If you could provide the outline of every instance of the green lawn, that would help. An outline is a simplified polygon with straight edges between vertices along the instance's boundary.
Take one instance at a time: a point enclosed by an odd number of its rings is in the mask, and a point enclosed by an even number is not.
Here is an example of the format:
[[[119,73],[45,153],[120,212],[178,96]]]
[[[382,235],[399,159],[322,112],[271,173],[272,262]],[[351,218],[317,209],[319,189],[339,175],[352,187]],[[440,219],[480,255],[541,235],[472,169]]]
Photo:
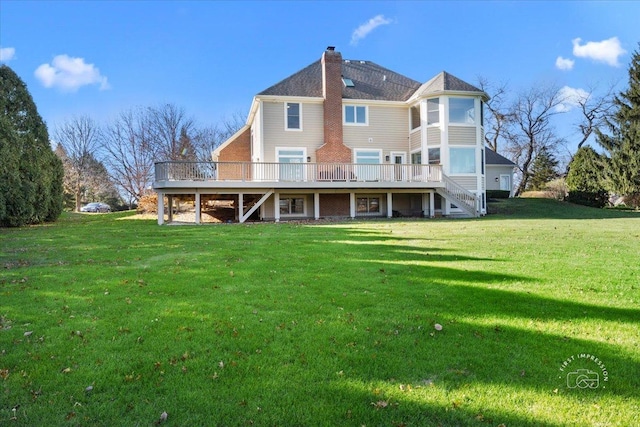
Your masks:
[[[517,199],[492,205],[493,215],[473,220],[411,220],[347,221],[339,223],[157,226],[155,221],[123,219],[132,214],[81,215],[65,214],[57,224],[19,229],[0,229],[0,425],[126,426],[158,424],[163,411],[169,415],[162,425],[201,426],[620,426],[640,425],[640,267],[640,213],[587,209],[549,200]],[[599,375],[594,388],[568,387],[583,367]],[[579,357],[589,354],[601,362]]]

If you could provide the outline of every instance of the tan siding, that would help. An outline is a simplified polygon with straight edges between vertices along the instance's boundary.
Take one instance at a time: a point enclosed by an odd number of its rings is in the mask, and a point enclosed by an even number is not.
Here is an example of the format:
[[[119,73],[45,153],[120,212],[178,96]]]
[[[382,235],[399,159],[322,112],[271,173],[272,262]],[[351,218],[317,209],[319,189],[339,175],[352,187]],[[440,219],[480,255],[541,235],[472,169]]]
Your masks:
[[[411,133],[410,138],[410,151],[414,152],[413,151],[421,149],[421,134],[420,130]]]
[[[408,151],[409,147],[409,118],[406,108],[375,106],[368,106],[368,126],[358,126],[344,125],[343,129],[344,137],[344,144],[350,148],[363,148],[380,149],[385,152],[394,151]]]
[[[427,145],[431,146],[438,145],[440,144],[441,140],[441,132],[439,127],[429,127],[427,130]]]
[[[476,127],[449,126],[449,145],[476,145]]]
[[[284,103],[280,102],[263,102],[263,142],[264,158],[260,161],[272,162],[276,162],[275,153],[276,147],[307,147],[307,156],[311,156],[313,162],[316,149],[320,147],[324,142],[323,123],[323,109],[322,104],[312,104],[302,103],[302,131],[285,131]]]
[[[452,179],[458,184],[464,188],[468,190],[472,191],[476,190],[477,186],[477,177],[475,176],[450,176],[451,180]]]

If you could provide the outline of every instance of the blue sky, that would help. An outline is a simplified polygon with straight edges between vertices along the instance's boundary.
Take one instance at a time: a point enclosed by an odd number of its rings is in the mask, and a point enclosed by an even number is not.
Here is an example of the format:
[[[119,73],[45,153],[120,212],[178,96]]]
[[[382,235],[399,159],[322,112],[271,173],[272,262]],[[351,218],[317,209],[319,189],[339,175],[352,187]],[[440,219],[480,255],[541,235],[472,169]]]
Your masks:
[[[620,90],[626,85],[629,60],[640,39],[640,2],[629,1],[611,2],[548,1],[519,2],[497,1],[319,2],[121,1],[25,1],[3,0],[0,4],[0,60],[11,67],[26,83],[50,131],[72,116],[86,114],[104,123],[120,112],[138,106],[150,106],[168,102],[179,105],[201,125],[212,125],[237,112],[246,113],[254,95],[318,59],[328,45],[336,46],[345,59],[370,60],[423,83],[444,69],[473,85],[481,75],[493,82],[507,82],[514,91],[539,83],[550,83],[576,90],[618,82]],[[571,133],[566,118],[562,132]]]

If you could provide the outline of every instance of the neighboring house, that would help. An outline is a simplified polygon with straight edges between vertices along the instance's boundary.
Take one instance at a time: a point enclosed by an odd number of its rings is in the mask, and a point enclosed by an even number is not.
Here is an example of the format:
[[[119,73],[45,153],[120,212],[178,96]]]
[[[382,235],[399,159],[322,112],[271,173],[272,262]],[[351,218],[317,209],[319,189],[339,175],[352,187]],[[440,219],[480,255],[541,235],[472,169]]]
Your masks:
[[[486,213],[486,191],[483,103],[489,98],[485,92],[444,71],[423,84],[369,61],[343,60],[340,53],[329,47],[320,59],[256,95],[253,100],[246,125],[212,153],[213,162],[157,162],[154,188],[158,193],[158,223],[163,224],[165,214],[164,197],[192,197],[196,206],[196,222],[200,222],[200,206],[206,201],[217,199],[234,200],[237,221],[243,222],[251,216],[264,220],[315,219],[330,217],[457,216],[478,216]]]
[[[515,163],[492,150],[487,147],[485,150],[486,176],[486,190],[496,190],[509,191],[509,197],[513,197],[513,182]]]

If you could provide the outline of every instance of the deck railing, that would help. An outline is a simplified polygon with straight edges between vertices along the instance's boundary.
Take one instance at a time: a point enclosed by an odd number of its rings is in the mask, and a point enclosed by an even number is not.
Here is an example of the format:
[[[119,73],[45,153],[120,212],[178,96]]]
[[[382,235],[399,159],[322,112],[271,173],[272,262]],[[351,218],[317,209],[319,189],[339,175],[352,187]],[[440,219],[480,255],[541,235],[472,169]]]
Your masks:
[[[441,166],[437,165],[393,164],[318,163],[214,162],[198,162],[171,161],[155,163],[155,181],[231,181],[254,182],[356,182],[360,181],[383,182],[441,182],[443,178]]]

